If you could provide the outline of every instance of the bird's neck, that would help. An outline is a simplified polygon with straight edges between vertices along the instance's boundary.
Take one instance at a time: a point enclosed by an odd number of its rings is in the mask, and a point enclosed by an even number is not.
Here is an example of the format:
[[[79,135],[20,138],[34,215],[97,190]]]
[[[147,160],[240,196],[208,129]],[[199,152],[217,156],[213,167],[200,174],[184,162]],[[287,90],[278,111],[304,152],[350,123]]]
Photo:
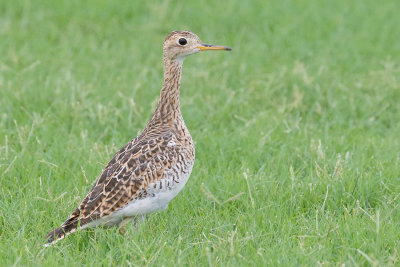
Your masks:
[[[152,119],[153,123],[160,123],[165,124],[174,123],[181,118],[180,103],[180,86],[182,70],[182,61],[174,60],[164,59],[164,83],[160,95],[160,99],[157,107]]]

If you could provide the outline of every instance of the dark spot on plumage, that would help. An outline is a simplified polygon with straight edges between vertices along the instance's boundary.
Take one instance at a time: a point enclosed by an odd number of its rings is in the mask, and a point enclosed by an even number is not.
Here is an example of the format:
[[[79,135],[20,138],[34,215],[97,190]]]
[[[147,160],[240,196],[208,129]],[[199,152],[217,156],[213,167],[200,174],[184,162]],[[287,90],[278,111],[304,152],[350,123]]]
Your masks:
[[[163,169],[161,169],[157,171],[157,176],[159,176],[163,175]]]
[[[89,205],[88,204],[83,212],[83,217],[85,217],[89,216],[93,209],[93,206]]]
[[[124,176],[127,171],[127,170],[124,166],[122,170],[119,174],[118,177],[119,178],[120,178]]]
[[[141,155],[139,158],[139,163],[145,163],[146,161],[146,156],[145,155]]]
[[[108,171],[104,170],[101,175],[97,183],[98,184],[103,183],[107,177],[107,172]]]
[[[117,192],[113,197],[114,200],[116,200],[120,198],[122,194],[122,191],[121,190],[117,191]]]
[[[125,174],[127,175],[123,176],[122,180],[123,178],[123,181],[128,181],[130,179],[131,175],[129,174]]]
[[[145,164],[141,164],[140,167],[140,171],[142,172],[146,170],[147,165]]]
[[[130,153],[132,154],[136,154],[140,149],[140,147],[139,146],[135,146],[131,151]]]
[[[108,192],[112,190],[115,186],[117,183],[117,179],[113,178],[108,182],[108,183],[105,188],[106,191]]]
[[[137,147],[141,147],[140,148],[146,145],[147,145],[147,141],[142,141],[138,143],[137,146]]]
[[[123,153],[119,154],[116,160],[119,161],[127,154],[125,152],[121,152]]]
[[[137,167],[134,172],[136,176],[139,176],[140,172],[139,167]]]
[[[132,168],[134,165],[136,160],[132,158],[127,162],[127,166],[130,168]]]
[[[127,152],[123,158],[122,159],[123,164],[124,163],[128,161],[131,155],[128,153]]]
[[[98,185],[93,188],[91,193],[89,199],[90,200],[94,199],[98,194],[102,192],[103,188],[103,185],[100,184]]]
[[[126,146],[122,147],[117,153],[118,154],[120,154],[124,152],[126,148]]]
[[[133,180],[134,183],[134,187],[135,187],[139,188],[142,184],[143,179],[142,181],[142,179],[137,179]]]
[[[114,203],[114,199],[109,199],[106,201],[106,205],[109,207],[113,205]]]

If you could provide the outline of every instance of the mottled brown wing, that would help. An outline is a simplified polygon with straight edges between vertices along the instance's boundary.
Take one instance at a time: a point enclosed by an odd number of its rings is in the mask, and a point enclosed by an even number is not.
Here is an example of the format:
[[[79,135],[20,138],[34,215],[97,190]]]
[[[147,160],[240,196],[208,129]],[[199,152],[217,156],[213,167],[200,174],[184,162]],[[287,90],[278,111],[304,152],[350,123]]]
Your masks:
[[[79,206],[61,226],[48,234],[48,242],[52,242],[57,239],[75,230],[79,225],[82,226],[95,220],[106,217],[115,211],[125,206],[152,183],[164,177],[164,171],[169,170],[177,160],[180,147],[174,135],[169,132],[159,137],[148,140],[133,140],[116,153],[97,179],[96,182]],[[169,146],[172,142],[175,146]]]

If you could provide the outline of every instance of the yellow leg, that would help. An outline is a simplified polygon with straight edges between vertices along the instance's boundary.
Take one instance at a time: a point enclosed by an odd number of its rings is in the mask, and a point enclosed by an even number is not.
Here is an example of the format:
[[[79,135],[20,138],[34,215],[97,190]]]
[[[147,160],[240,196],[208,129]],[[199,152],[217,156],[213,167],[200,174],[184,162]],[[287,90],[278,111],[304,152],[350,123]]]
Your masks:
[[[119,228],[119,232],[122,236],[123,235],[126,233],[126,225],[133,219],[135,218],[133,217],[127,217],[129,218],[125,218],[118,224]]]
[[[119,228],[119,231],[121,235],[124,235],[126,232],[126,226],[130,221],[134,219],[134,228],[136,229],[140,223],[141,223],[145,220],[145,216],[143,215],[136,217],[129,217],[125,218],[118,224]]]

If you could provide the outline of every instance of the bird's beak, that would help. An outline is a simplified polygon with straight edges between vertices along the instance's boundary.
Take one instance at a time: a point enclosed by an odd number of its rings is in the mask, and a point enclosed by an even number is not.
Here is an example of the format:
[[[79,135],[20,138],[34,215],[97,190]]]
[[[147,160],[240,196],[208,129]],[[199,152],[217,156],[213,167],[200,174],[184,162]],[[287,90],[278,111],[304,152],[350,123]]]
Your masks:
[[[202,43],[201,45],[197,47],[200,51],[213,50],[225,50],[229,51],[232,50],[230,47],[222,46],[213,45]]]

